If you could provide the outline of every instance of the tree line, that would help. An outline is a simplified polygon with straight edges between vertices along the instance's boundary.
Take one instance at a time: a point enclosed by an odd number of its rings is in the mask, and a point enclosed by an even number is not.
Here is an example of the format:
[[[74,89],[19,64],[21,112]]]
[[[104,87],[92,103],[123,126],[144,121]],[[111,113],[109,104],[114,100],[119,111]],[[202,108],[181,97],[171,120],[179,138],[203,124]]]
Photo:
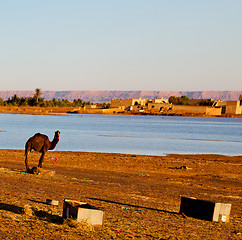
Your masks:
[[[190,105],[192,104],[188,101],[190,100],[189,97],[185,96],[178,97],[172,96],[170,96],[168,100],[170,104],[171,103],[175,105]],[[198,105],[201,106],[212,106],[214,102],[214,100],[210,99],[200,99]]]
[[[8,100],[2,100],[4,99],[0,98],[0,106],[30,106],[49,107],[69,107],[67,106],[76,107],[83,107],[87,105],[91,105],[92,104],[90,101],[86,102],[80,99],[75,99],[74,101],[70,101],[66,99],[57,99],[53,98],[52,100],[46,100],[43,98],[41,98],[41,91],[38,87],[36,90],[35,88],[35,95],[34,93],[33,97],[18,97],[16,94],[10,98],[6,99]]]
[[[178,97],[172,96],[170,96],[168,100],[170,104],[171,103],[175,105],[188,105],[189,97],[185,96]]]

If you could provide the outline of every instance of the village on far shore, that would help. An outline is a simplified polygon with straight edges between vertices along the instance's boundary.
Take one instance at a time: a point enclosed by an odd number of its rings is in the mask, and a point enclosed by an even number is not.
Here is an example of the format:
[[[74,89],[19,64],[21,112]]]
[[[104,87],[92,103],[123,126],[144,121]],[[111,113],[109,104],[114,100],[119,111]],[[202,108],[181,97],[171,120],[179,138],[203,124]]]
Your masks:
[[[91,113],[108,114],[129,114],[152,115],[171,115],[179,116],[177,115],[186,116],[220,116],[231,117],[235,116],[238,117],[242,116],[242,96],[241,94],[238,101],[225,101],[210,99],[188,99],[185,105],[179,104],[175,104],[171,103],[170,99],[159,98],[153,99],[145,99],[141,98],[135,99],[111,99],[111,103],[105,103],[110,105],[108,108],[102,108],[97,104],[93,104],[87,105],[83,107],[75,108],[68,113],[86,113],[93,114]]]
[[[72,101],[65,99],[53,99],[49,101],[39,97],[41,94],[40,89],[36,89],[33,97],[25,97],[19,98],[16,94],[11,98],[6,101],[2,100],[0,106],[0,113],[31,114],[49,115],[58,114],[115,114],[138,115],[178,116],[189,116],[212,117],[231,117],[242,118],[242,95],[239,95],[239,99],[236,101],[225,101],[218,99],[190,99],[186,96],[175,97],[170,95],[169,99],[165,98],[153,98],[155,99],[139,98],[123,99],[121,98],[111,99],[111,102],[94,103],[90,102],[85,102],[79,98]]]

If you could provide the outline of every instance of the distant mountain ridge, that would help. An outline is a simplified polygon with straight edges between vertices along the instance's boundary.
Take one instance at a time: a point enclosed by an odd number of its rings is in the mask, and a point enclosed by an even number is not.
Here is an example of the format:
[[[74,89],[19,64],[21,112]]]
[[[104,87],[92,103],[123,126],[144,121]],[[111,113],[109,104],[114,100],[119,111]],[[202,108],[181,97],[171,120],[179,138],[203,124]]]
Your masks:
[[[120,99],[143,98],[149,99],[162,98],[168,98],[171,96],[176,96],[176,97],[184,95],[189,97],[191,99],[209,99],[211,98],[216,99],[220,99],[225,101],[234,100],[239,100],[239,96],[242,95],[242,91],[41,91],[41,97],[47,100],[56,99],[67,99],[71,101],[75,99],[81,99],[84,101],[88,101],[96,103],[109,102],[113,99],[120,98]],[[32,97],[36,91],[0,91],[0,98],[6,100],[11,97],[15,94],[19,97]]]

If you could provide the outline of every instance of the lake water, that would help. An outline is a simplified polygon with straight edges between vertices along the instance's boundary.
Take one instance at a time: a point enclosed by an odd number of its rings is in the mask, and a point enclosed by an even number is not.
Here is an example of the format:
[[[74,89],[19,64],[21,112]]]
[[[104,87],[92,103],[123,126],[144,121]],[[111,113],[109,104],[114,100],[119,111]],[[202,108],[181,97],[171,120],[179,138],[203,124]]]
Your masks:
[[[186,117],[137,116],[109,115],[78,115],[60,116],[0,114],[0,149],[23,149],[28,138],[38,132],[47,134],[52,141],[55,130],[60,130],[60,141],[57,146],[57,150],[62,151],[75,151],[96,152],[119,153],[153,155],[163,155],[175,153],[180,154],[221,154],[234,156],[237,155],[242,155],[242,119],[230,118],[210,118]]]

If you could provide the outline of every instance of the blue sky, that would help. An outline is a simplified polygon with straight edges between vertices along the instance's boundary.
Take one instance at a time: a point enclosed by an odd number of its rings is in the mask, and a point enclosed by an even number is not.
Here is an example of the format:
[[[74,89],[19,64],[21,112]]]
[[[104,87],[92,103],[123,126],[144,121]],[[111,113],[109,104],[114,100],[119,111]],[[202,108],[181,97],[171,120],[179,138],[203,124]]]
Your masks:
[[[114,0],[14,0],[6,1],[0,0],[0,79],[1,85],[0,90],[33,90],[38,87],[42,90],[134,90],[179,91],[229,90],[242,90],[242,0]]]

